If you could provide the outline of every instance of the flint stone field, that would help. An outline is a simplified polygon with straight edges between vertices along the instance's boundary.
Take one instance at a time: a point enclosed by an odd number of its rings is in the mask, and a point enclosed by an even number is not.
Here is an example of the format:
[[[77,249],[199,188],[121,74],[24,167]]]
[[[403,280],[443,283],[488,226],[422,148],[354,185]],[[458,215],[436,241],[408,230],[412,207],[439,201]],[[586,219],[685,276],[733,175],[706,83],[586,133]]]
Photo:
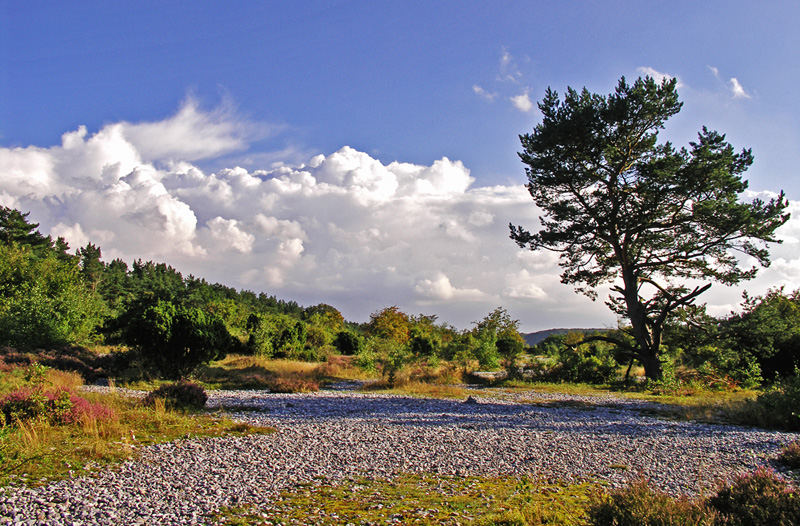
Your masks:
[[[731,426],[669,421],[643,415],[655,404],[618,398],[535,393],[510,393],[497,390],[478,391],[470,401],[413,398],[333,390],[309,394],[275,394],[264,391],[210,391],[209,408],[224,406],[236,419],[277,428],[278,433],[201,440],[191,439],[141,448],[140,457],[117,468],[104,468],[92,477],[72,478],[34,489],[0,488],[0,523],[27,524],[193,524],[206,522],[209,514],[223,506],[251,503],[266,509],[279,492],[304,482],[335,482],[359,476],[386,478],[399,473],[433,473],[461,475],[529,475],[567,481],[585,478],[609,482],[614,487],[643,476],[654,486],[674,494],[696,495],[710,492],[717,484],[770,463],[781,446],[798,438],[797,434]]]

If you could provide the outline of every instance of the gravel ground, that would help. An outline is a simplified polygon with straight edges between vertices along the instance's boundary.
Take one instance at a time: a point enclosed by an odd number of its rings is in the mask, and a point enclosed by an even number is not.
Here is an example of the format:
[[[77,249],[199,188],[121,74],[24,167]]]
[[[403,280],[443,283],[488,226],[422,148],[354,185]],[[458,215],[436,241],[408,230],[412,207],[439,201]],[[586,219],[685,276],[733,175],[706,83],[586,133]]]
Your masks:
[[[616,486],[640,475],[649,478],[654,485],[672,493],[692,495],[711,489],[719,482],[769,463],[782,445],[798,438],[797,434],[765,431],[740,427],[666,421],[644,416],[637,410],[653,404],[622,399],[546,394],[527,395],[535,398],[600,403],[592,409],[545,407],[524,403],[525,395],[483,398],[477,390],[472,403],[333,391],[305,394],[276,394],[260,391],[211,391],[208,406],[228,408],[236,419],[277,427],[279,433],[235,438],[192,439],[142,448],[140,458],[88,477],[66,480],[35,489],[0,488],[0,524],[204,524],[206,514],[223,506],[248,502],[268,504],[277,492],[298,483],[316,480],[336,481],[355,476],[389,477],[400,472],[477,475],[530,474],[567,480],[595,476]]]

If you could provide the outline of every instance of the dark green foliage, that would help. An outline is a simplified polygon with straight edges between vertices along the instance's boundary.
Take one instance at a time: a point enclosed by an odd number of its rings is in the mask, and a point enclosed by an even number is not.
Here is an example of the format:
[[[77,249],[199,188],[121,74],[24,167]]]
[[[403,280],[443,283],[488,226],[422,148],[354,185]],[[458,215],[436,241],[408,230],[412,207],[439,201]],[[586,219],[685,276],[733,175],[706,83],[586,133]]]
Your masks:
[[[740,477],[730,486],[722,489],[714,496],[708,499],[709,506],[718,511],[722,519],[720,523],[732,526],[791,526],[800,524],[800,496],[797,489],[771,471],[762,468],[751,474]]]
[[[422,334],[414,334],[408,342],[410,352],[416,357],[430,357],[436,355],[437,346],[435,341],[430,336]]]
[[[173,303],[169,301],[159,300],[151,304],[140,302],[132,303],[123,314],[111,323],[108,328],[113,340],[134,348],[164,376],[170,378],[180,378],[189,374],[199,365],[224,356],[235,347],[236,343],[220,319],[197,308]]]
[[[587,343],[580,343],[584,338],[580,333],[570,333],[566,335],[550,336],[537,347],[538,350],[545,350],[554,362],[552,367],[543,371],[541,379],[550,381],[607,384],[616,379],[618,369],[620,365],[615,356],[616,350],[612,345],[602,341],[594,341]]]
[[[44,255],[52,251],[54,247],[53,241],[49,236],[45,237],[37,230],[38,224],[28,222],[29,213],[23,213],[17,210],[6,207],[0,207],[0,244],[9,246],[14,245],[26,247],[30,248],[35,255]],[[68,248],[63,239],[59,239],[58,252],[65,252]]]
[[[512,378],[518,375],[519,368],[517,366],[517,360],[523,352],[526,347],[520,338],[516,338],[509,334],[501,334],[498,338],[495,344],[498,353],[502,359],[503,365],[507,372],[508,377]]]
[[[764,380],[774,380],[777,376],[782,377],[791,376],[800,365],[800,290],[786,295],[782,289],[770,290],[764,297],[753,297],[745,296],[742,312],[731,316],[720,323],[721,342],[744,360],[757,363]]]
[[[782,429],[796,431],[800,430],[800,375],[796,374],[777,383],[758,396],[756,400],[747,402],[734,416],[736,420],[746,424],[762,427]]]
[[[301,321],[297,321],[292,325],[283,329],[279,336],[275,346],[275,352],[274,356],[280,358],[295,358],[306,359],[308,358],[315,359],[309,356],[304,352],[307,335],[307,325]]]
[[[163,385],[152,391],[143,399],[143,403],[148,406],[155,406],[155,399],[163,399],[166,408],[170,409],[193,410],[200,410],[204,408],[208,397],[204,389],[197,384],[184,381]]]
[[[608,306],[630,321],[631,348],[652,380],[661,378],[660,357],[663,329],[677,310],[693,303],[711,284],[688,289],[686,279],[707,280],[731,284],[754,277],[757,268],[741,269],[737,253],[746,254],[762,265],[770,264],[765,242],[775,240],[774,231],[788,219],[784,194],[766,203],[757,199],[745,204],[738,199],[748,186],[741,176],[754,161],[749,149],[736,153],[721,134],[703,128],[689,148],[676,149],[669,143],[658,144],[658,133],[668,119],[680,111],[675,78],[658,84],[650,77],[628,84],[622,77],[614,93],[604,96],[569,88],[563,100],[549,88],[539,106],[544,118],[530,134],[520,136],[529,192],[544,214],[541,229],[534,233],[510,224],[512,240],[532,250],[547,249],[561,253],[562,281],[594,299],[598,285],[620,279],[621,286],[613,286]]]
[[[715,525],[714,514],[701,504],[684,499],[677,500],[661,492],[654,490],[644,481],[638,481],[620,490],[616,490],[600,498],[591,504],[588,510],[591,525],[597,526],[711,526]]]
[[[355,355],[360,351],[363,345],[363,341],[356,333],[349,331],[341,331],[337,334],[333,343],[337,350],[344,355]]]

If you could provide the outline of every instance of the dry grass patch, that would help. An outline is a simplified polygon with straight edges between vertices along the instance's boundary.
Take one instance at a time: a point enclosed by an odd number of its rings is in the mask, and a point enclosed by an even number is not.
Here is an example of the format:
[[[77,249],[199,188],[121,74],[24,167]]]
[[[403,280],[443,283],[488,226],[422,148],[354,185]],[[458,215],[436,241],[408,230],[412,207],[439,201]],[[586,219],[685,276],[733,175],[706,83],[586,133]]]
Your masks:
[[[310,392],[319,390],[320,386],[333,381],[353,379],[368,379],[369,375],[354,365],[352,357],[332,356],[325,362],[310,362],[280,359],[270,359],[257,356],[231,355],[199,369],[195,376],[198,381],[208,388],[227,389],[268,389],[275,392]]]
[[[361,390],[365,392],[372,392],[379,391],[382,393],[403,395],[416,397],[433,398],[446,398],[459,399],[467,397],[474,392],[467,389],[456,385],[434,384],[413,381],[402,383],[395,382],[395,386],[390,386],[386,379],[365,383]]]

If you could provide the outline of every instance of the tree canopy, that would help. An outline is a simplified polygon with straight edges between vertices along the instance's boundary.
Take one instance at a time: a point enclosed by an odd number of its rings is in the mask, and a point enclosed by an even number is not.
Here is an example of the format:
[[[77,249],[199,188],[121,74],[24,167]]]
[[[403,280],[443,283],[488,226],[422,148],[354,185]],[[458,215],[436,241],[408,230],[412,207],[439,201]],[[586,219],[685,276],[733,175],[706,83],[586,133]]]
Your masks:
[[[643,364],[648,378],[661,378],[659,353],[664,325],[677,310],[694,302],[715,281],[730,285],[754,277],[757,266],[743,267],[739,255],[748,256],[763,267],[770,263],[766,242],[778,242],[773,232],[790,217],[784,212],[787,202],[782,192],[774,199],[743,202],[740,198],[749,185],[741,176],[754,161],[749,148],[736,153],[723,135],[703,127],[696,142],[677,150],[670,142],[658,143],[658,134],[667,120],[681,110],[674,78],[658,83],[648,76],[629,85],[623,76],[614,92],[606,96],[569,88],[563,100],[550,88],[538,106],[544,117],[531,133],[520,136],[529,193],[543,213],[540,230],[532,232],[510,223],[511,237],[522,248],[560,252],[561,280],[595,299],[598,285],[612,283],[608,306],[628,320],[634,346],[620,340]]]

